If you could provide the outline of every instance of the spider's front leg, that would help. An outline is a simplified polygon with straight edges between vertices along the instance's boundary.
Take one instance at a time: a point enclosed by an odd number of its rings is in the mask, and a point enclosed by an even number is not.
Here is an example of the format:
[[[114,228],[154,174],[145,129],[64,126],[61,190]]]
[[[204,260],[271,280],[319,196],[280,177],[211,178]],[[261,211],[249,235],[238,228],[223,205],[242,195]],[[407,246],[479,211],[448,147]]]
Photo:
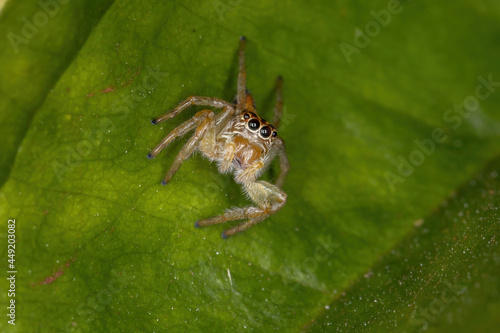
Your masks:
[[[214,128],[214,114],[211,110],[202,121],[196,130],[194,134],[183,147],[176,157],[171,167],[167,173],[162,184],[165,185],[169,182],[175,173],[183,162],[185,160],[191,156],[199,146],[199,144],[210,130]]]
[[[246,42],[246,38],[243,36],[240,37],[240,42],[238,55],[239,59],[238,81],[237,88],[237,105],[239,110],[243,109],[247,98],[246,83],[246,75],[245,56],[244,54]]]
[[[198,126],[196,132],[179,153],[171,168],[167,174],[162,184],[167,184],[185,159],[187,159],[198,147],[210,158],[215,158],[215,140],[217,128],[226,123],[228,118],[234,113],[234,108],[232,107],[224,107],[222,111],[215,117],[213,110],[203,110],[197,113],[189,120],[185,122],[170,132],[147,156],[150,160],[155,157],[176,138],[184,135],[193,129]]]
[[[258,178],[259,174],[259,173],[264,166],[264,164],[260,159],[252,164],[244,170],[240,172],[236,175],[235,180],[237,183],[244,184],[253,182]]]
[[[164,147],[178,136],[183,135],[197,126],[197,128],[194,134],[183,147],[176,157],[171,167],[167,173],[162,183],[164,186],[168,183],[185,159],[187,159],[194,151],[200,147],[200,142],[209,138],[215,137],[215,116],[213,111],[209,110],[202,110],[196,114],[193,118],[187,121],[172,131],[148,156],[148,158],[152,158],[158,154]]]
[[[211,116],[212,119],[214,115],[212,110],[203,110],[197,113],[189,120],[180,125],[173,130],[146,156],[151,159],[155,157],[165,148],[173,141],[178,137],[180,137],[192,130],[196,127],[200,125],[200,124],[206,117]]]
[[[225,146],[223,150],[225,152],[222,161],[219,165],[218,168],[220,173],[226,173],[230,168],[233,162],[234,157],[236,150],[236,145],[232,142],[228,142]]]
[[[244,184],[244,188],[250,197],[259,207],[234,208],[219,216],[214,217],[196,222],[195,227],[201,227],[228,222],[229,221],[248,219],[248,220],[237,226],[223,232],[222,237],[226,238],[251,227],[277,212],[285,205],[287,197],[286,193],[276,186],[264,181],[257,181],[255,182],[249,182]]]
[[[155,125],[166,121],[174,117],[184,110],[191,106],[196,105],[208,106],[216,108],[224,108],[231,109],[234,107],[229,103],[219,98],[211,97],[195,96],[191,95],[185,100],[181,102],[178,106],[163,115],[158,117],[151,120],[151,123]]]

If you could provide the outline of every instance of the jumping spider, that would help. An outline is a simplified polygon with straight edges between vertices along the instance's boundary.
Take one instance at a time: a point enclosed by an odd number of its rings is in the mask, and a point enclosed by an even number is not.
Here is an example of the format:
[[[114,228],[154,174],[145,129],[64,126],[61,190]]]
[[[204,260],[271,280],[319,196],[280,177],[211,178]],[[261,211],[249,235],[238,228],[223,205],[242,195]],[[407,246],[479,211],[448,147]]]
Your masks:
[[[285,149],[284,141],[276,135],[282,113],[282,79],[278,76],[277,83],[277,100],[274,110],[273,125],[258,116],[254,104],[252,96],[246,89],[246,75],[244,53],[246,39],[241,36],[239,48],[239,67],[237,93],[234,104],[214,97],[190,96],[171,111],[151,121],[155,125],[171,119],[190,106],[195,105],[202,105],[222,109],[216,116],[212,110],[206,109],[198,112],[192,118],[176,128],[165,137],[157,147],[148,154],[148,158],[153,158],[157,155],[175,139],[196,128],[195,133],[180,151],[161,184],[166,185],[171,179],[182,163],[192,154],[198,150],[211,161],[216,161],[220,173],[234,173],[236,183],[241,184],[244,190],[258,207],[232,208],[219,216],[197,221],[194,227],[201,227],[236,220],[248,219],[244,223],[223,232],[221,237],[225,238],[247,229],[279,211],[286,203],[287,195],[281,189],[286,175],[289,169],[289,164]],[[279,155],[281,171],[274,185],[268,182],[257,179],[265,170],[276,155]]]

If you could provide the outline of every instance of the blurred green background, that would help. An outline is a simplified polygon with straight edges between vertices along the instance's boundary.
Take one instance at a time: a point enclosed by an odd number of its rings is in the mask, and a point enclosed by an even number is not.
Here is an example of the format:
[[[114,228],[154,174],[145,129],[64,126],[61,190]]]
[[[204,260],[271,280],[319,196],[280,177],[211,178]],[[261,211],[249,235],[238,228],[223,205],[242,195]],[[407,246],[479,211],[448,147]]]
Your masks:
[[[1,3],[0,26],[0,250],[5,276],[8,269],[7,220],[16,219],[16,326],[10,325],[5,310],[9,300],[7,279],[0,281],[2,312],[0,332],[224,332],[228,331],[339,332],[491,332],[500,325],[499,179],[500,157],[500,1],[459,0],[452,4],[429,1],[236,1],[153,1],[13,0]],[[168,187],[159,183],[187,138],[180,139],[151,161],[145,155],[171,130],[191,116],[197,108],[157,127],[148,122],[192,94],[233,100],[236,90],[238,37],[246,35],[248,84],[261,115],[271,119],[275,77],[284,76],[284,114],[280,135],[286,142],[291,168],[284,187],[289,201],[281,212],[240,235],[224,240],[219,236],[228,224],[195,230],[194,221],[250,204],[229,175],[218,174],[216,167],[198,154],[183,164]],[[273,179],[279,170],[276,163],[263,178]]]

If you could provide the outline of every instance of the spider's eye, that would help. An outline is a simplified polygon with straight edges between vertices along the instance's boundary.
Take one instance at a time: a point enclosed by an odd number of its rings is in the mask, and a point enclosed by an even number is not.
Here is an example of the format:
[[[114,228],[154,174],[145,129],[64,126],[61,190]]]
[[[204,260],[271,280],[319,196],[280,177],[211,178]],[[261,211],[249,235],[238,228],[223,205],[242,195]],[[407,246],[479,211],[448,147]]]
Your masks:
[[[255,131],[260,127],[260,123],[259,120],[255,119],[251,119],[248,123],[248,126],[250,130]]]
[[[260,129],[260,134],[263,138],[267,138],[271,135],[272,131],[270,127],[269,126],[265,126]]]
[[[249,119],[250,117],[251,116],[247,113],[245,113],[243,117],[245,119]]]
[[[275,137],[277,136],[277,131],[273,131],[272,136]]]

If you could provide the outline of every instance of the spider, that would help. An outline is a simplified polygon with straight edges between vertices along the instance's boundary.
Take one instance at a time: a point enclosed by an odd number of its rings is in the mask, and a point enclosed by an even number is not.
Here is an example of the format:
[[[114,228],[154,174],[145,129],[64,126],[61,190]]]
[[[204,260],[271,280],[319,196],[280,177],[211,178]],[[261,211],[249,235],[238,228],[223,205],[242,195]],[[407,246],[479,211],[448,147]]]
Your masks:
[[[253,98],[246,88],[246,74],[244,53],[246,41],[246,37],[241,37],[239,45],[239,66],[237,92],[234,103],[229,102],[213,97],[190,96],[171,111],[150,121],[154,125],[162,123],[174,117],[192,105],[201,105],[223,110],[216,115],[212,110],[206,109],[199,112],[169,133],[147,156],[151,159],[157,155],[175,139],[195,129],[194,133],[178,154],[162,182],[163,186],[169,183],[181,164],[195,151],[199,151],[211,161],[216,161],[220,173],[232,173],[236,183],[241,184],[244,191],[257,207],[232,208],[221,215],[197,221],[195,227],[201,227],[233,221],[247,219],[243,223],[223,232],[221,237],[226,238],[251,227],[279,211],[286,203],[287,195],[281,188],[289,168],[284,142],[277,134],[283,107],[282,90],[282,78],[278,77],[276,84],[276,103],[274,109],[273,125],[257,115]],[[258,179],[278,154],[281,170],[274,184]]]

